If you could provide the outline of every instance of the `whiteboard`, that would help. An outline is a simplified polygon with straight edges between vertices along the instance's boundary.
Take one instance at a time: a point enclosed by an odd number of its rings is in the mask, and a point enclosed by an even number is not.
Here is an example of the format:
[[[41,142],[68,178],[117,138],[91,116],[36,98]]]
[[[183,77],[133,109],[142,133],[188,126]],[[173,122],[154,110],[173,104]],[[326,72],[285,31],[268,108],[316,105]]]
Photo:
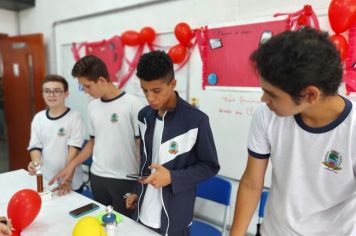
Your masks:
[[[243,174],[247,161],[247,139],[251,120],[254,113],[257,108],[261,103],[260,97],[263,95],[261,91],[235,91],[211,89],[207,88],[200,100],[200,109],[206,113],[209,117],[211,126],[215,141],[221,168],[219,173],[220,175],[234,179],[241,179],[241,175]],[[269,168],[266,175],[265,186],[270,186],[271,177],[270,168]]]
[[[245,168],[247,159],[247,141],[249,126],[253,113],[259,104],[261,93],[260,91],[223,90],[213,89],[202,90],[202,63],[198,48],[196,46],[187,65],[175,73],[177,81],[177,90],[182,98],[191,102],[192,97],[199,99],[198,108],[207,114],[209,117],[221,167],[220,173],[218,174],[235,180],[239,180]],[[75,61],[71,51],[71,44],[66,43],[60,45],[59,56],[58,60],[60,73],[68,80],[70,94],[66,101],[67,106],[80,112],[86,124],[88,123],[87,112],[87,105],[89,101],[88,95],[81,91],[77,80],[72,78],[71,71]],[[125,91],[140,97],[143,103],[147,104],[140,86],[139,81],[134,74],[124,87]],[[162,49],[166,50],[171,46],[177,43],[173,33],[160,34],[155,43],[161,45],[168,45]],[[130,60],[135,53],[135,48],[125,47],[125,53]],[[266,177],[265,186],[270,186],[270,166]],[[124,63],[122,69],[125,73],[127,70],[127,64]],[[145,48],[146,53],[149,48]],[[95,41],[101,40],[97,38]]]
[[[188,81],[189,75],[189,70],[188,72],[189,65],[187,65],[175,72],[175,77],[177,81],[176,90],[179,94],[182,99],[187,100],[189,96],[189,85]],[[139,97],[144,104],[148,104],[145,98],[140,85],[139,80],[134,73],[127,83],[124,87],[124,90]],[[169,33],[159,34],[155,40],[155,44],[159,45],[163,45],[162,48],[155,48],[155,49],[167,51],[171,46],[177,43],[176,39],[173,33],[171,32]],[[128,59],[131,59],[135,53],[136,47],[125,47],[125,55],[127,55]],[[120,71],[122,76],[128,69],[128,64],[124,62]],[[147,45],[144,49],[144,53],[149,52]],[[176,70],[178,65],[174,65]]]
[[[65,44],[61,46],[61,75],[67,80],[69,87],[69,95],[66,101],[66,105],[72,109],[79,111],[82,116],[85,123],[86,127],[88,127],[88,123],[87,110],[88,104],[92,98],[88,95],[83,92],[80,85],[78,81],[72,77],[71,72],[75,62],[71,49],[71,44]],[[177,82],[176,90],[183,99],[187,100],[189,95],[188,90],[189,86],[188,81],[189,74],[188,73],[189,64],[175,73],[175,75]],[[124,91],[139,97],[143,104],[147,104],[147,102],[142,91],[139,80],[134,73],[132,76],[123,88]],[[158,41],[160,40],[168,44],[167,48],[173,44],[176,40],[173,33],[168,33],[164,34],[161,34],[157,43],[161,43]],[[125,53],[126,57],[131,60],[136,52],[136,47],[125,47]],[[123,62],[122,68],[120,71],[119,75],[126,73],[128,69],[127,63]],[[148,52],[149,50],[146,46],[143,52]],[[88,132],[86,132],[86,138],[88,138]],[[164,50],[165,46],[161,49]]]
[[[80,112],[86,127],[88,127],[87,106],[90,100],[90,96],[84,93],[81,89],[81,87],[77,79],[74,79],[71,74],[71,71],[75,63],[74,57],[73,57],[71,49],[71,45],[66,44],[61,47],[62,65],[62,71],[61,75],[67,80],[69,87],[69,95],[66,99],[66,106],[76,111]],[[89,138],[88,132],[86,132],[86,138]]]

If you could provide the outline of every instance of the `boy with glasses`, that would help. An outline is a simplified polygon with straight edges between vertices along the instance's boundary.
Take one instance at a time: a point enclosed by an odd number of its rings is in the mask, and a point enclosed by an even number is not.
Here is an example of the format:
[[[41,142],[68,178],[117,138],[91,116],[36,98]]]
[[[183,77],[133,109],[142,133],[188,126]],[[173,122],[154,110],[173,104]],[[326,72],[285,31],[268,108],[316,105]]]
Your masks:
[[[65,106],[65,98],[69,95],[67,81],[62,77],[58,75],[49,75],[42,81],[42,90],[43,98],[48,108],[36,114],[32,121],[31,130],[31,138],[28,148],[32,160],[28,166],[28,170],[31,175],[35,175],[37,165],[41,165],[42,172],[45,179],[49,179],[59,171],[77,155],[83,143],[85,128],[81,116],[78,112],[71,109]],[[80,189],[83,181],[81,168],[77,168],[73,176],[66,181],[62,183],[52,191],[58,190],[58,194],[62,195],[71,191],[71,189],[76,190]]]

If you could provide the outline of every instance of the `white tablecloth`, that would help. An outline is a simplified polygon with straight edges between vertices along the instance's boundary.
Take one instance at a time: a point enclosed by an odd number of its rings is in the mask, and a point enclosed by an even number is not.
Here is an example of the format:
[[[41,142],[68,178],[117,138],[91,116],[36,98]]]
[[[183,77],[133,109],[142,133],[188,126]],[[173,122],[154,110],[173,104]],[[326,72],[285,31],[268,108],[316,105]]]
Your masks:
[[[71,192],[70,194],[60,197],[55,194],[51,200],[42,203],[41,209],[35,220],[26,228],[22,232],[21,236],[68,236],[72,235],[72,231],[76,223],[79,219],[71,217],[68,212],[89,203],[94,202],[101,207],[97,210],[86,215],[94,216],[106,210],[104,206],[75,192]],[[24,169],[18,170],[0,174],[0,216],[6,216],[8,203],[13,194],[22,189],[32,189],[36,191],[36,177],[29,175]],[[123,236],[144,236],[159,235],[129,218],[124,216],[123,219],[118,225],[118,235]]]

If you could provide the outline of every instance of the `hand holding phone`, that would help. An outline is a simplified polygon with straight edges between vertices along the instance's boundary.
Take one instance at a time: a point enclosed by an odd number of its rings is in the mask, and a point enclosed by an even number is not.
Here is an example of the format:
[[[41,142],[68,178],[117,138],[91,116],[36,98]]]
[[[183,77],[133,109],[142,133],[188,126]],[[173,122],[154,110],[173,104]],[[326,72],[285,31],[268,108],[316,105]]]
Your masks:
[[[127,196],[126,201],[126,208],[129,209],[134,209],[136,207],[136,203],[138,198],[137,194],[131,194]]]
[[[145,173],[141,175],[139,174],[130,174],[126,175],[126,177],[131,179],[138,180],[142,180],[148,176],[149,176],[149,174],[145,174]]]
[[[89,203],[91,204],[88,204],[73,210],[69,212],[70,215],[76,218],[77,218],[88,213],[96,210],[100,208],[99,207],[98,205],[94,203]]]

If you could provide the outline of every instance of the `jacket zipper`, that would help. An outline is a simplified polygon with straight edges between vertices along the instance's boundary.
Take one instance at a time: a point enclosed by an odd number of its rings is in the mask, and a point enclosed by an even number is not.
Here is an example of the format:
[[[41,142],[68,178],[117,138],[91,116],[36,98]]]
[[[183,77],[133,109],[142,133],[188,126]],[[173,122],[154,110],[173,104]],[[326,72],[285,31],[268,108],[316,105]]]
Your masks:
[[[145,165],[146,167],[147,159],[147,153],[146,149],[145,138],[147,130],[147,125],[146,118],[144,118],[144,122],[146,126],[146,128],[145,132],[142,136],[143,148],[145,156],[145,162],[142,167],[140,171],[140,175],[142,176]],[[137,223],[139,221],[140,211],[140,204],[141,198],[143,194],[144,189],[144,185],[145,184],[141,183],[142,189],[141,187],[141,192],[139,197],[137,205],[138,211],[137,220],[136,218]]]
[[[164,211],[167,217],[167,226],[165,234],[165,236],[168,236],[168,232],[170,223],[169,216],[164,203],[163,196],[163,189],[161,186],[161,200]],[[161,163],[161,160],[160,149],[163,136],[163,133],[165,125],[165,116],[167,112],[166,110],[162,118],[163,122],[163,127],[161,137],[159,149],[159,160]]]

